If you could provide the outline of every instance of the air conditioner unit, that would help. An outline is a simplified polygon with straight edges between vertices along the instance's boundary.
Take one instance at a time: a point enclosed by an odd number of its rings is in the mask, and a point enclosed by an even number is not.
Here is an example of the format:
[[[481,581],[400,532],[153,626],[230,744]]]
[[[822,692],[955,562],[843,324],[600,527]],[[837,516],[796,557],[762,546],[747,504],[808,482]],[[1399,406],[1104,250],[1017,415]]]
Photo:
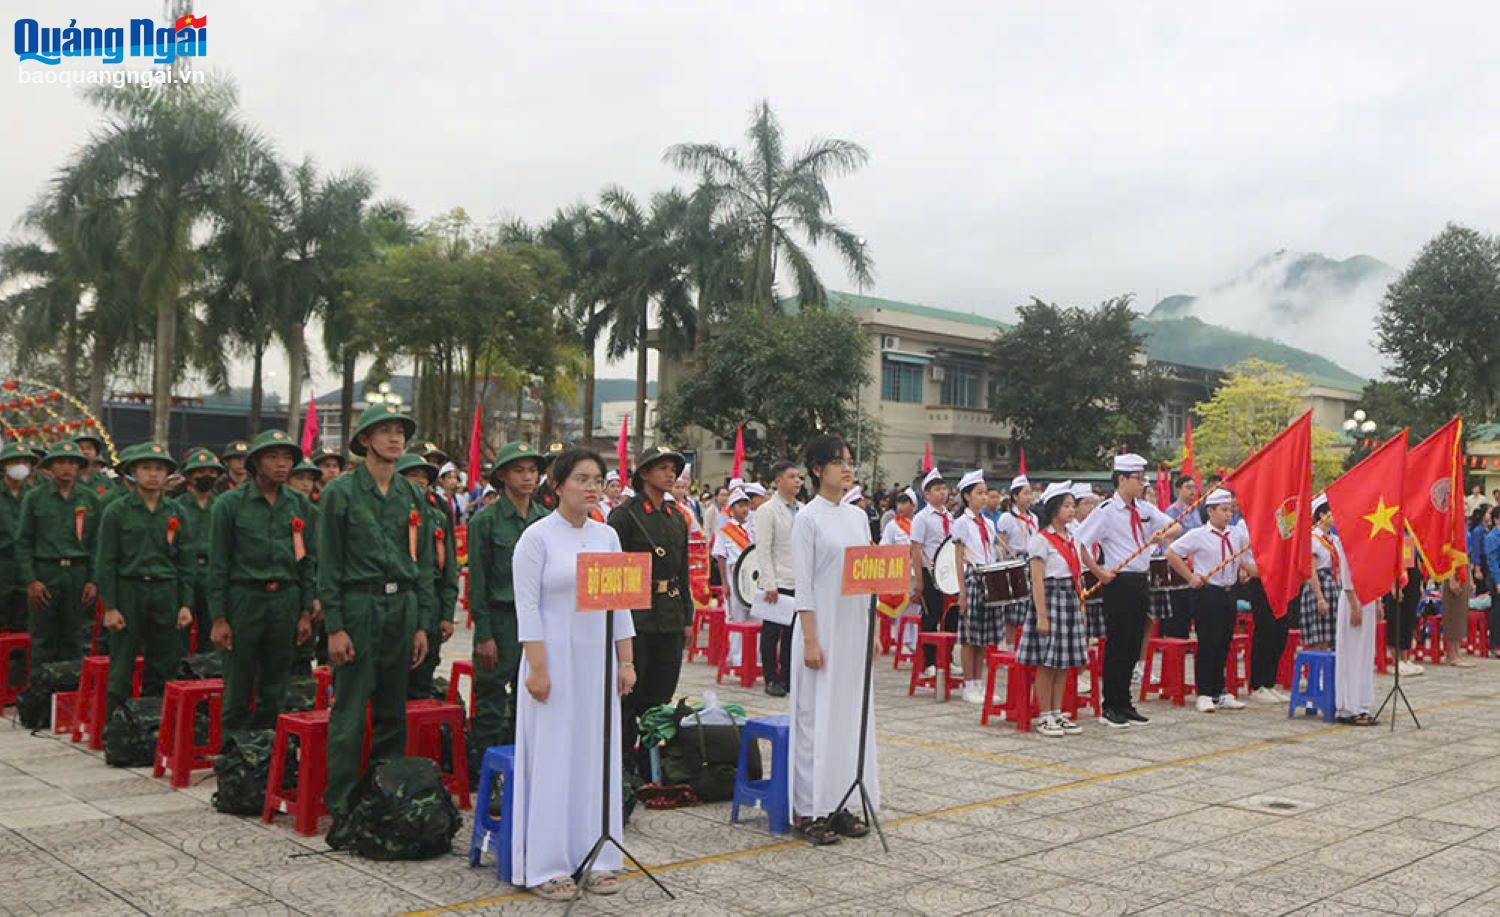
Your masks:
[[[882,335],[881,342],[881,346],[882,350],[896,350],[900,348],[900,338],[895,335]]]
[[[943,382],[945,378],[945,367],[933,364],[930,368],[930,377],[933,382]]]

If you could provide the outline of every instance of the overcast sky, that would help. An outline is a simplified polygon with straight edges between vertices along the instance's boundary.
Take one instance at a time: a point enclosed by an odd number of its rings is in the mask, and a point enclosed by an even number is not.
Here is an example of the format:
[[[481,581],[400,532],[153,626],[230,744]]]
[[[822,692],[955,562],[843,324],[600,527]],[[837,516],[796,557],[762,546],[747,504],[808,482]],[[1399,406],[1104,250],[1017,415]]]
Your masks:
[[[245,112],[290,159],[312,154],[325,168],[365,165],[378,176],[380,195],[403,198],[425,217],[461,204],[479,219],[518,217],[534,222],[615,182],[640,194],[692,180],[661,163],[663,149],[682,140],[740,143],[752,103],[768,97],[795,146],[817,135],[855,140],[871,153],[866,169],[830,184],[836,216],[867,238],[877,266],[873,294],[1005,317],[1030,296],[1083,305],[1132,291],[1146,308],[1168,293],[1205,291],[1277,248],[1371,255],[1400,268],[1449,219],[1500,232],[1500,69],[1494,64],[1500,8],[1482,3],[1051,3],[715,2],[494,3],[274,2],[198,5],[209,16],[210,70],[234,76]],[[59,162],[84,139],[95,116],[74,90],[0,80],[0,107],[11,130],[0,148],[0,220],[7,232]],[[133,15],[162,16],[161,3],[18,1],[6,10],[54,25],[116,25]],[[818,259],[830,287],[850,288],[833,256]],[[1336,342],[1296,342],[1327,350]]]

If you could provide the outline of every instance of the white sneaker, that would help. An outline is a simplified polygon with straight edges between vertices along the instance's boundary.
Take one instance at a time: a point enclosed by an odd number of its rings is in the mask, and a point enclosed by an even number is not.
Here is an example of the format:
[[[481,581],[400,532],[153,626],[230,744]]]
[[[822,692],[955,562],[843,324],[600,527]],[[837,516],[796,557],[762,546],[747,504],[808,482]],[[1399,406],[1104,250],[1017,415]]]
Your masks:
[[[1041,735],[1047,737],[1061,737],[1065,735],[1066,731],[1057,720],[1051,717],[1047,717],[1042,719],[1036,728],[1036,732]]]
[[[962,697],[963,702],[971,704],[982,704],[984,701],[984,690],[982,685],[975,683],[969,683],[963,687],[961,698]]]
[[[1276,704],[1280,702],[1274,691],[1268,687],[1262,687],[1255,690],[1251,696],[1257,703]]]
[[[1236,710],[1245,709],[1246,705],[1240,701],[1231,693],[1225,693],[1218,697],[1216,703],[1217,707],[1221,709]]]
[[[1063,717],[1056,721],[1066,734],[1078,734],[1082,732],[1082,727],[1076,721]]]
[[[1290,699],[1289,695],[1283,692],[1279,688],[1268,688],[1275,697],[1279,703],[1287,703]]]
[[[951,665],[949,671],[949,676],[950,680],[959,680],[963,679],[963,670],[961,665]]]
[[[1213,698],[1205,695],[1198,696],[1196,705],[1198,712],[1205,713],[1212,713],[1216,711],[1216,705]]]
[[[1405,661],[1399,661],[1398,666],[1399,673],[1403,676],[1414,677],[1423,674],[1423,667],[1418,664]]]
[[[922,677],[928,679],[932,679],[936,677],[936,671],[935,666],[928,666],[923,672]]]

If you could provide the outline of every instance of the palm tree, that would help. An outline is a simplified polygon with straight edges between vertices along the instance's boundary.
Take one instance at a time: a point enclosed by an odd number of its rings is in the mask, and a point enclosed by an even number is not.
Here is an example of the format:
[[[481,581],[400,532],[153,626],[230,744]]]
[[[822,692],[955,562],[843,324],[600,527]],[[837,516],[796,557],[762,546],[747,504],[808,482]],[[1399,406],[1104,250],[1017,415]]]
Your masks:
[[[868,153],[854,142],[835,139],[813,141],[788,161],[780,126],[766,100],[756,105],[746,136],[750,147],[744,153],[706,142],[670,146],[664,158],[676,167],[699,174],[704,182],[722,192],[726,218],[746,234],[745,295],[750,303],[769,309],[775,304],[775,280],[781,260],[789,267],[801,303],[826,303],[826,291],[797,235],[813,246],[827,239],[839,253],[852,280],[862,286],[872,282],[872,262],[858,235],[833,220],[826,179],[852,172],[867,163]]]
[[[580,353],[583,363],[579,369],[583,380],[582,415],[584,440],[592,439],[594,432],[596,369],[594,357],[599,336],[613,319],[613,302],[608,295],[609,254],[602,219],[585,206],[580,204],[556,213],[550,222],[535,235],[535,241],[557,253],[564,263],[567,273],[568,307],[565,314],[572,334],[580,343]]]
[[[32,239],[8,241],[0,250],[0,281],[17,288],[0,301],[0,306],[12,322],[18,361],[23,367],[41,354],[53,351],[62,343],[61,373],[63,389],[76,392],[79,357],[79,303],[84,291],[84,283],[73,260],[65,252],[68,246],[65,218],[52,198],[46,198],[31,208],[23,219],[23,225],[31,231]]]
[[[185,309],[182,295],[199,270],[193,232],[218,213],[226,190],[224,178],[227,165],[234,156],[270,157],[265,141],[239,117],[234,85],[222,78],[212,83],[96,87],[85,94],[105,113],[104,125],[75,159],[59,189],[63,200],[118,199],[123,203],[128,257],[140,267],[139,299],[155,316],[152,386],[153,400],[152,437],[165,441],[168,436],[173,383],[184,362],[178,352],[179,315]]]

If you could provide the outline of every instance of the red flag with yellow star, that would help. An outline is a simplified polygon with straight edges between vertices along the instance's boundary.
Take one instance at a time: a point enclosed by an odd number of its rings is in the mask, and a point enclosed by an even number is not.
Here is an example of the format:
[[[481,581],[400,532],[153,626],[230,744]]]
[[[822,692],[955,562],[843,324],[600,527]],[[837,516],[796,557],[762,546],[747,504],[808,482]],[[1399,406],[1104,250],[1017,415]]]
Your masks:
[[[1403,494],[1403,515],[1416,543],[1425,577],[1441,581],[1456,574],[1461,583],[1467,581],[1467,535],[1460,466],[1462,449],[1462,424],[1460,418],[1455,417],[1417,446],[1411,448],[1407,455]]]
[[[1234,493],[1249,534],[1251,550],[1273,614],[1279,618],[1286,615],[1289,601],[1300,592],[1302,585],[1312,574],[1311,545],[1311,412],[1306,413],[1228,475],[1225,485]]]
[[[1344,550],[1354,590],[1361,604],[1373,603],[1388,592],[1402,572],[1402,547],[1405,522],[1401,507],[1407,458],[1407,431],[1403,429],[1327,488],[1326,492]]]

